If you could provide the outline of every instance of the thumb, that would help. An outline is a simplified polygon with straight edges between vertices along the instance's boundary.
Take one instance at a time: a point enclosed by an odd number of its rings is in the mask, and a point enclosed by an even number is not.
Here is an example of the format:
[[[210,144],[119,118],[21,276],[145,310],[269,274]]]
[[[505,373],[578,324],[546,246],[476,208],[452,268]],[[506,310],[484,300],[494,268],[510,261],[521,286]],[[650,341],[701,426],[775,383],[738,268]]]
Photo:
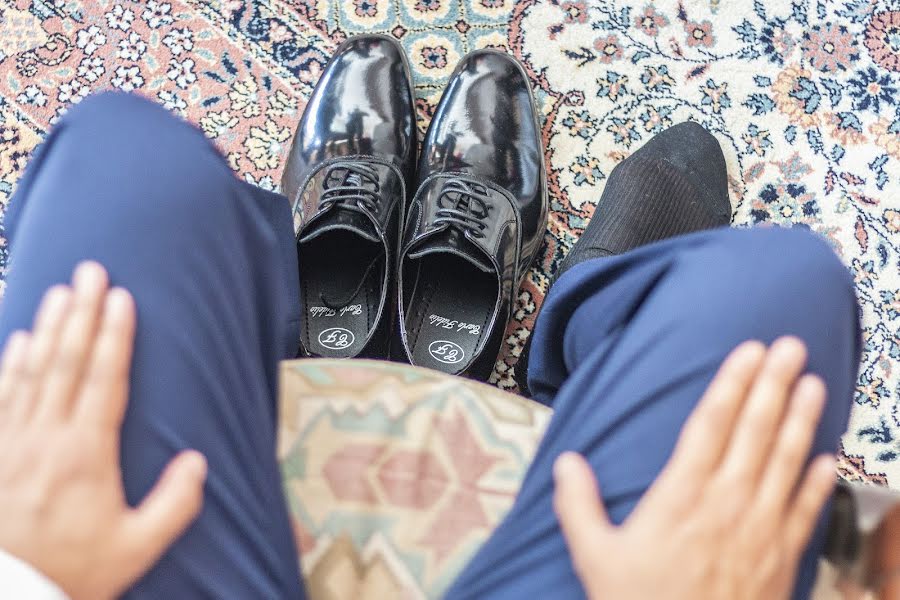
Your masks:
[[[604,548],[609,542],[614,528],[610,522],[602,501],[596,479],[590,466],[581,455],[573,452],[565,452],[556,459],[553,470],[555,482],[554,506],[576,570],[583,573],[593,557],[605,555]]]
[[[201,453],[186,449],[169,462],[155,486],[137,508],[130,514],[125,539],[132,548],[136,561],[134,566],[139,572],[135,574],[135,578],[151,567],[162,554],[190,524],[198,515],[203,503],[203,488],[207,473],[207,461]]]

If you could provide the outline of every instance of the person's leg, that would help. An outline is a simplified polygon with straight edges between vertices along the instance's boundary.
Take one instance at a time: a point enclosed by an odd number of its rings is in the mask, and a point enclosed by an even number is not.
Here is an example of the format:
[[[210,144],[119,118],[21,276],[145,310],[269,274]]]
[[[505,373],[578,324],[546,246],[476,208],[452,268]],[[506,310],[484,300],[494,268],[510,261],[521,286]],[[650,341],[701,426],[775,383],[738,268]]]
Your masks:
[[[611,519],[621,524],[666,463],[682,425],[728,352],[741,342],[752,338],[768,343],[788,333],[805,340],[809,351],[808,371],[824,377],[830,397],[815,440],[814,453],[834,451],[847,423],[860,352],[857,306],[850,275],[824,241],[803,230],[762,229],[744,230],[719,229],[666,240],[619,256],[585,261],[572,267],[551,289],[536,327],[528,381],[537,400],[553,405],[554,415],[511,511],[454,584],[448,598],[544,597],[563,598],[583,596],[552,507],[552,461],[568,449],[583,453],[594,468]],[[820,530],[804,559],[794,596],[807,597],[822,542]]]
[[[16,329],[29,329],[42,293],[51,285],[68,281],[76,262],[95,259],[109,270],[111,284],[127,288],[137,301],[138,321],[128,410],[122,433],[122,470],[127,499],[133,504],[143,498],[169,460],[181,449],[194,448],[206,455],[210,467],[201,516],[127,596],[131,598],[302,598],[295,545],[275,454],[277,361],[294,355],[298,342],[298,276],[288,200],[239,182],[200,131],[138,96],[106,94],[85,100],[66,115],[37,152],[12,201],[5,226],[12,239],[10,270],[0,313],[0,344]]]

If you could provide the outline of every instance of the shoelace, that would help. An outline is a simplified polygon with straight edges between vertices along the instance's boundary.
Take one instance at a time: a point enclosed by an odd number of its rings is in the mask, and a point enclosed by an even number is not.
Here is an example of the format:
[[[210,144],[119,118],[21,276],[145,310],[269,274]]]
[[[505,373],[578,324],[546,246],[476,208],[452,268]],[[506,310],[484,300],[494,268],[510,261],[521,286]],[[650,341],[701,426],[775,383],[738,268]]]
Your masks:
[[[377,210],[380,198],[380,184],[377,170],[372,166],[355,161],[338,161],[328,167],[323,180],[323,191],[320,201],[322,208],[326,208],[334,204],[354,201],[357,205],[371,213]]]
[[[493,207],[490,203],[490,196],[487,188],[480,184],[460,179],[451,179],[446,182],[437,201],[439,209],[436,213],[435,224],[451,224],[477,238],[484,238],[483,232],[487,227],[485,220]]]
[[[376,168],[358,162],[340,161],[330,166],[325,173],[323,184],[323,191],[320,202],[321,208],[326,208],[334,204],[348,205],[352,202],[370,214],[377,210],[380,197],[380,185]],[[332,310],[339,310],[348,304],[359,294],[381,257],[377,255],[368,265],[355,289],[349,294],[337,300],[327,298],[323,291],[319,294],[322,304]]]

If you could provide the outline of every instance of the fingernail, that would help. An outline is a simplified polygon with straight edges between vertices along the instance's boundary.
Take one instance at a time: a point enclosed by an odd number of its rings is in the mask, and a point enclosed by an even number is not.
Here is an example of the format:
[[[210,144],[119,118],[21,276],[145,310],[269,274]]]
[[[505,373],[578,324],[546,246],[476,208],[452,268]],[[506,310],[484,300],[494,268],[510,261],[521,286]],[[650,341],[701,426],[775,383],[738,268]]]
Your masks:
[[[64,285],[55,285],[45,292],[44,300],[48,306],[55,307],[67,301],[72,289]]]
[[[23,330],[16,330],[10,335],[9,339],[8,344],[13,345],[20,346],[27,343],[29,338],[29,333]]]
[[[756,365],[764,359],[766,352],[766,345],[757,340],[747,340],[739,345],[734,352],[741,364]]]
[[[132,300],[131,294],[123,288],[119,288],[117,287],[110,290],[107,295],[106,302],[106,309],[118,316],[123,314],[131,308]]]
[[[750,339],[743,342],[739,345],[739,349],[743,352],[748,353],[752,352],[755,353],[764,352],[766,347],[764,343],[756,339]]]
[[[184,457],[182,460],[186,463],[188,468],[194,472],[198,479],[205,479],[208,471],[208,464],[204,455],[198,451],[194,450],[188,450],[184,452]]]
[[[553,469],[554,479],[559,480],[571,476],[578,467],[578,460],[574,453],[570,452],[563,452],[555,461]]]
[[[13,360],[17,360],[24,352],[29,340],[30,335],[26,332],[21,330],[17,330],[10,335],[7,342],[7,351]]]
[[[55,316],[62,312],[70,301],[71,293],[71,288],[63,285],[56,285],[46,291],[39,308],[39,318],[50,317],[51,315]]]
[[[772,344],[766,357],[766,362],[770,368],[775,368],[784,371],[794,372],[805,364],[807,359],[807,354],[805,344],[798,338],[791,336],[787,336],[776,339]]]
[[[98,262],[90,261],[84,261],[78,264],[73,275],[73,283],[78,288],[94,287],[103,284],[106,277],[106,271]]]
[[[820,455],[816,458],[816,466],[824,471],[836,471],[837,467],[837,459],[833,454],[827,453]]]
[[[812,374],[807,374],[802,377],[798,383],[798,396],[805,402],[812,404],[816,404],[824,402],[826,394],[826,387],[824,382],[819,376]]]
[[[805,352],[805,344],[798,338],[794,336],[785,336],[780,338],[779,338],[772,344],[771,351],[781,357],[792,357],[800,353]]]

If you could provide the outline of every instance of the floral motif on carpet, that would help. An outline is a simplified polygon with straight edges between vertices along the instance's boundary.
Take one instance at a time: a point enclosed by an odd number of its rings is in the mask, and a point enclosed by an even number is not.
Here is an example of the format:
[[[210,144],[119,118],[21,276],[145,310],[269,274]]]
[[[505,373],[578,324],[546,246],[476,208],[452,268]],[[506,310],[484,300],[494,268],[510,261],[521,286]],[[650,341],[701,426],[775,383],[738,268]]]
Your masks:
[[[164,1],[0,0],[0,199],[5,205],[33,148],[66,108],[96,90],[114,88],[145,94],[198,125],[217,144],[238,176],[269,189],[275,187],[294,126],[330,52],[347,36],[363,32],[384,32],[401,40],[411,58],[416,82],[420,128],[424,130],[443,85],[458,60],[471,49],[488,46],[504,47],[522,60],[533,82],[542,116],[553,212],[542,253],[522,288],[493,381],[503,388],[513,387],[511,373],[556,266],[590,218],[611,168],[655,133],[682,120],[693,119],[714,132],[726,152],[735,225],[804,225],[826,237],[854,274],[864,322],[864,358],[841,466],[844,476],[900,485],[900,48],[900,5],[882,0],[798,2],[642,1],[534,0],[196,0]],[[0,263],[5,271],[6,247],[1,243]]]

